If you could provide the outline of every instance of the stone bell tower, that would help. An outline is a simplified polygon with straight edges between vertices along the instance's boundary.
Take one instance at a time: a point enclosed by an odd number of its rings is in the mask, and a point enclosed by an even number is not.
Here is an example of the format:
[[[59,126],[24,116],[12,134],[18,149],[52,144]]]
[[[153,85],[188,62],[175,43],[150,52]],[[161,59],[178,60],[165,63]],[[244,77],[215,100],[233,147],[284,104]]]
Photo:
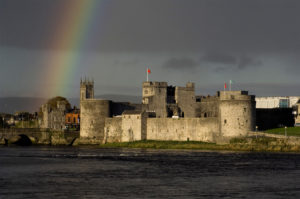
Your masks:
[[[93,79],[92,81],[84,79],[86,80],[83,80],[85,81],[81,80],[80,85],[80,102],[87,99],[94,99],[94,83]]]

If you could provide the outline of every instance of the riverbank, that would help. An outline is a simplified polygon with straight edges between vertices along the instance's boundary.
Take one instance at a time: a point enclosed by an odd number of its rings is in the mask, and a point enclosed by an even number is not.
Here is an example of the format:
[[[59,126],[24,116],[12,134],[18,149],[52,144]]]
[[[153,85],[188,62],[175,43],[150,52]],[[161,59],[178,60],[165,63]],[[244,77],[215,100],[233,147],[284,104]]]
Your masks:
[[[224,144],[222,145],[214,143],[210,143],[193,141],[183,141],[185,142],[177,141],[151,141],[153,140],[143,141],[128,142],[118,143],[108,143],[99,145],[100,148],[129,148],[162,149],[182,149],[199,150],[234,151],[246,151],[269,152],[300,152],[300,144],[291,144],[285,139],[276,138],[260,136],[261,137],[235,138],[231,140],[229,144]]]

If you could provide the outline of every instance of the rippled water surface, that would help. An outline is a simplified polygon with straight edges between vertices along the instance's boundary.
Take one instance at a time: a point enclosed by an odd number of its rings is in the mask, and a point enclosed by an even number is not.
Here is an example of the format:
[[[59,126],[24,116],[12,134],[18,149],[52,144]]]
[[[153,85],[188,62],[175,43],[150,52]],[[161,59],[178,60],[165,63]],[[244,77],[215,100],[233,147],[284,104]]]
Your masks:
[[[300,154],[259,153],[213,152],[156,150],[128,149],[109,149],[87,148],[57,147],[0,147],[0,198],[300,198]]]

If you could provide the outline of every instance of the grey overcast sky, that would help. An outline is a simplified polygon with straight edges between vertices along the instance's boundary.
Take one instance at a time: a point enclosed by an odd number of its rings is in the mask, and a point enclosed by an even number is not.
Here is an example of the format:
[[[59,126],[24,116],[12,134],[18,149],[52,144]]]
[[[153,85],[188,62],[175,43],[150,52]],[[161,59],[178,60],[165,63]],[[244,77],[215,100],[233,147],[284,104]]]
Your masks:
[[[88,25],[80,26],[80,31],[85,32],[80,36],[81,46],[66,45],[63,41],[53,38],[58,35],[68,34],[60,31],[70,25],[61,23],[67,17],[68,9],[74,4],[79,4],[81,0],[0,0],[0,97],[11,96],[27,96],[52,97],[52,95],[64,95],[68,97],[77,97],[79,93],[79,85],[80,77],[92,77],[95,81],[95,90],[97,95],[112,94],[141,95],[141,84],[146,78],[146,67],[151,68],[150,80],[157,81],[166,81],[170,85],[184,86],[187,81],[192,81],[196,83],[197,94],[213,94],[218,90],[222,90],[225,81],[233,80],[232,89],[249,90],[251,94],[259,96],[271,96],[300,95],[300,80],[299,76],[300,68],[300,0],[98,0],[93,0],[93,13],[85,20]],[[57,63],[51,59],[71,55],[78,56],[74,67],[69,81],[43,81],[43,79],[56,78],[53,72],[62,73],[65,69],[55,70],[49,73],[49,62]],[[65,93],[50,93],[44,92],[59,86],[64,87]],[[80,23],[80,17],[73,21],[71,23]],[[78,16],[84,11],[78,9]]]

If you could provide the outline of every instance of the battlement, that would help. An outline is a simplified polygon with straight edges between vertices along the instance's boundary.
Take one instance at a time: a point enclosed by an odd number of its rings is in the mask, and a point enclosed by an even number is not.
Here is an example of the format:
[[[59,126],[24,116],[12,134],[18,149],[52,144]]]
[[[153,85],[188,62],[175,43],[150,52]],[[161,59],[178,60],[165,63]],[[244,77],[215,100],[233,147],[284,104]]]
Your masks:
[[[168,86],[167,82],[158,82],[146,81],[148,82],[143,82],[143,87],[167,87]]]
[[[80,85],[80,100],[93,99],[94,97],[94,81],[92,80],[87,79],[83,80],[81,78]]]
[[[254,96],[248,95],[248,91],[220,91],[219,90],[218,95],[220,98],[220,100],[252,100]]]
[[[94,80],[90,80],[88,79],[82,80],[81,78],[80,85],[81,87],[88,86],[88,85],[93,86],[94,84]]]

